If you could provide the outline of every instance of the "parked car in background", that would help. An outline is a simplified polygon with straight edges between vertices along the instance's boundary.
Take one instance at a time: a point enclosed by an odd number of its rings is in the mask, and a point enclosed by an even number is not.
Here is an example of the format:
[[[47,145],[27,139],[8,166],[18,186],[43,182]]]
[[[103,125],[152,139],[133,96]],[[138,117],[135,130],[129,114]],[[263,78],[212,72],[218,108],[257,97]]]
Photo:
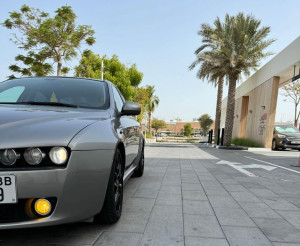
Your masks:
[[[284,150],[285,148],[298,149],[300,152],[300,131],[295,127],[291,124],[286,124],[284,125],[278,124],[274,126],[274,131],[272,143],[272,150],[277,150],[280,148]]]
[[[0,83],[0,217],[0,228],[21,228],[53,225],[80,221],[92,218],[97,222],[114,223],[120,218],[122,212],[123,194],[123,184],[129,179],[131,175],[142,176],[144,169],[144,140],[140,125],[132,116],[140,113],[140,106],[133,102],[126,102],[118,89],[111,82],[93,79],[66,78],[58,77],[39,77],[8,80]]]

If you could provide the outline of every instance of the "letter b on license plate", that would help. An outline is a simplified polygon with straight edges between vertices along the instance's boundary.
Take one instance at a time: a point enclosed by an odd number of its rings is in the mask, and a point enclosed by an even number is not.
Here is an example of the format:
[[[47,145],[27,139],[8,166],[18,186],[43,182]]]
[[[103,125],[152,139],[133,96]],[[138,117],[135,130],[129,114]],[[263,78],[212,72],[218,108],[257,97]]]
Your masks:
[[[15,176],[13,175],[0,175],[0,203],[17,203],[16,192],[16,187]]]

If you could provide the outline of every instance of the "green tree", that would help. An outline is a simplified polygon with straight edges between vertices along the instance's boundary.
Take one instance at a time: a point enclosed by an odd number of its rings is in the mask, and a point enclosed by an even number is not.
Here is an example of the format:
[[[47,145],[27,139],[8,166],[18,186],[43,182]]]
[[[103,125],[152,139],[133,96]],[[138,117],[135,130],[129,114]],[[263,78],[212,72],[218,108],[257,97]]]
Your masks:
[[[188,123],[184,125],[184,136],[188,136],[189,137],[193,131],[193,129],[190,123]]]
[[[157,132],[159,129],[166,128],[167,126],[165,121],[163,120],[153,119],[151,123],[151,128],[155,129],[156,133],[156,140],[157,138]]]
[[[159,98],[153,93],[155,93],[155,89],[154,86],[148,86],[147,88],[148,92],[149,100],[146,106],[147,111],[148,115],[148,119],[149,133],[151,136],[151,128],[150,126],[152,125],[151,122],[152,113],[154,112],[159,103]]]
[[[294,126],[297,127],[298,127],[298,123],[300,115],[300,110],[298,110],[298,108],[300,101],[300,81],[298,80],[296,80],[284,86],[283,86],[282,90],[283,89],[281,94],[287,98],[286,101],[292,101],[294,104]]]
[[[222,102],[223,94],[224,78],[226,74],[225,72],[226,72],[223,68],[223,67],[216,66],[213,64],[207,61],[201,61],[201,59],[195,59],[197,60],[193,62],[189,68],[192,69],[196,67],[196,65],[200,64],[200,68],[197,73],[197,77],[200,79],[206,79],[216,87],[217,87],[217,98],[216,107],[215,122],[215,126],[214,130],[215,134],[217,134],[220,127],[221,120]],[[217,142],[217,138],[215,138],[215,143]],[[197,50],[195,53],[197,54]]]
[[[136,92],[134,97],[133,100],[135,102],[139,103],[141,107],[141,112],[137,117],[138,122],[140,122],[141,123],[147,112],[146,109],[146,107],[149,102],[149,96],[147,88],[147,86],[145,87],[136,88]]]
[[[202,45],[196,50],[197,59],[200,63],[205,61],[210,64],[224,69],[227,78],[229,83],[225,127],[224,145],[229,146],[231,143],[234,116],[236,83],[242,74],[249,75],[251,70],[259,67],[261,59],[271,55],[271,53],[263,51],[274,41],[273,39],[267,40],[266,38],[270,31],[270,27],[260,27],[261,21],[256,19],[251,15],[246,16],[242,13],[239,13],[235,16],[230,16],[226,13],[224,24],[218,17],[214,23],[214,27],[212,27],[207,24],[202,24],[201,29],[198,33],[202,38]]]
[[[79,61],[79,65],[75,67],[75,76],[78,77],[96,78],[99,79],[101,78],[101,65],[103,60],[104,68],[104,74],[103,78],[110,81],[115,84],[122,93],[126,100],[133,100],[135,95],[137,86],[141,83],[143,77],[142,73],[138,71],[136,65],[134,64],[129,67],[119,61],[118,56],[114,54],[110,59],[105,55],[101,57],[89,50],[83,52],[81,60]]]
[[[14,34],[14,41],[19,47],[28,53],[24,56],[17,56],[16,61],[24,62],[23,63],[27,68],[21,68],[16,64],[10,67],[12,71],[20,73],[23,75],[38,75],[40,74],[45,75],[51,72],[49,65],[48,60],[57,64],[57,76],[61,76],[62,73],[66,73],[69,71],[69,67],[62,67],[63,61],[68,62],[77,55],[76,49],[79,49],[84,40],[86,44],[91,45],[95,43],[94,32],[89,25],[76,25],[75,21],[77,17],[70,6],[63,6],[57,9],[53,18],[49,17],[49,14],[23,4],[19,12],[15,11],[9,13],[9,18],[4,21],[3,26],[9,29],[16,29],[21,36]]]
[[[202,129],[204,137],[205,136],[206,136],[213,122],[213,121],[209,115],[207,114],[202,114],[204,115],[200,116],[198,120]]]

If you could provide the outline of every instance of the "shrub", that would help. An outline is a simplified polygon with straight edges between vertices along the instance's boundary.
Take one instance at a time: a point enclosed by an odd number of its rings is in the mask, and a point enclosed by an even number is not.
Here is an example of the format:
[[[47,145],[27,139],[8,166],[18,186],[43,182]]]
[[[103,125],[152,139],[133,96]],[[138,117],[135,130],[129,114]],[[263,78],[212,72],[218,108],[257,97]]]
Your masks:
[[[253,147],[261,147],[261,144],[253,140],[246,138],[235,138],[232,140],[232,144],[236,145],[237,146]]]

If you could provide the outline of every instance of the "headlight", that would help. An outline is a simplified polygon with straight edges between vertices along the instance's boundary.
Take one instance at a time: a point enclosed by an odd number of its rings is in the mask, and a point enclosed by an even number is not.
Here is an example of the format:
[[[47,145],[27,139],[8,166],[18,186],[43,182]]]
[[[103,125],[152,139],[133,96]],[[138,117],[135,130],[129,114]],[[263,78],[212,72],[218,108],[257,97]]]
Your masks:
[[[66,162],[68,157],[68,153],[66,149],[62,147],[54,147],[50,150],[49,155],[49,156],[51,160],[54,164],[60,165],[65,163]]]
[[[279,134],[278,133],[278,137],[281,138],[285,138],[286,136],[287,135]]]
[[[6,150],[1,150],[0,153],[0,162],[3,164],[7,166],[11,166],[11,165],[15,164],[16,160],[20,158],[20,154],[16,153],[13,149],[4,149]]]
[[[31,165],[36,165],[40,164],[45,156],[45,154],[38,148],[27,148],[24,153],[24,157],[27,163]]]

